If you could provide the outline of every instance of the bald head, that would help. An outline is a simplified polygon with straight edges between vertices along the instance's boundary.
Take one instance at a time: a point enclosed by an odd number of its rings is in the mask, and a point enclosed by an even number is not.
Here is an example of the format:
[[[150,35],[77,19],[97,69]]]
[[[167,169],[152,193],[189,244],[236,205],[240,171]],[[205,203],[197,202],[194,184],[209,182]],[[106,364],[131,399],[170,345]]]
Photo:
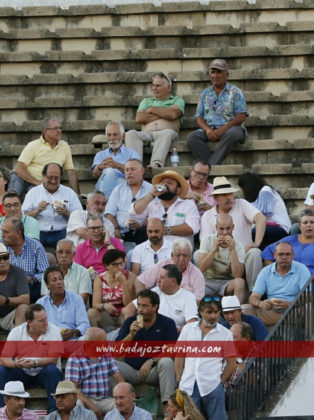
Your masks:
[[[230,215],[226,214],[218,214],[216,220],[216,230],[219,236],[232,236],[232,232],[234,228],[233,221],[232,217]]]
[[[149,218],[147,222],[147,236],[152,246],[161,246],[163,242],[163,226],[161,220],[158,218]]]
[[[107,340],[107,336],[105,331],[103,329],[95,327],[92,327],[86,330],[84,337],[85,341],[105,341]]]
[[[131,384],[124,382],[120,383],[114,387],[113,391],[113,395],[115,402],[117,408],[122,415],[126,418],[130,418],[134,409],[134,402],[135,394],[133,386]]]
[[[218,214],[216,220],[216,225],[219,225],[225,223],[233,224],[233,220],[231,216],[228,214]]]

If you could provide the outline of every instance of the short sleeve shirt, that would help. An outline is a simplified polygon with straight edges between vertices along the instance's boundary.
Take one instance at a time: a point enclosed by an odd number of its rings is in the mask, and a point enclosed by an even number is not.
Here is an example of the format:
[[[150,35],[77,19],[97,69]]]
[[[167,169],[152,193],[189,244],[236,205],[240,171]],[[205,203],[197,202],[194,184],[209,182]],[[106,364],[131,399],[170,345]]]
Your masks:
[[[25,294],[29,294],[29,289],[25,271],[20,268],[11,265],[6,279],[0,282],[0,295],[7,297],[16,297]],[[14,310],[14,307],[10,305],[2,305],[0,308],[0,318],[4,317],[12,311]]]
[[[178,96],[174,96],[170,95],[167,99],[163,100],[159,100],[154,97],[152,97],[144,98],[140,103],[138,109],[138,111],[144,111],[148,108],[150,107],[163,108],[168,108],[174,105],[176,105],[181,111],[183,116],[184,112],[185,106],[185,104],[184,100],[180,97]],[[183,121],[183,117],[180,118],[181,125]]]

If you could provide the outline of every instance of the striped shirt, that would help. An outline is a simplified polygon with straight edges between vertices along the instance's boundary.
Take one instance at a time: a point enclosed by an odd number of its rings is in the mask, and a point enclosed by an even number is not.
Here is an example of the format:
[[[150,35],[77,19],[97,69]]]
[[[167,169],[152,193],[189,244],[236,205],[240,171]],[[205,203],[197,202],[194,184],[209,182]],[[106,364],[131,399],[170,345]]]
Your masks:
[[[39,419],[38,415],[34,413],[34,412],[27,409],[23,409],[22,415],[15,420],[39,420]],[[0,420],[9,420],[9,418],[7,415],[6,410],[6,406],[0,408]]]

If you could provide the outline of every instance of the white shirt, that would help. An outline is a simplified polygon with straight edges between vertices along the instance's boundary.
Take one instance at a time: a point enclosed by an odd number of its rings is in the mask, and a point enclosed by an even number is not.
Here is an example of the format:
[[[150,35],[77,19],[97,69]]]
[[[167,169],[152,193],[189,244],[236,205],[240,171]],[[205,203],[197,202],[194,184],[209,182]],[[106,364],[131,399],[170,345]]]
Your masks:
[[[172,244],[168,240],[164,239],[161,248],[155,252],[151,247],[150,241],[148,240],[138,245],[132,250],[131,263],[135,263],[140,264],[140,269],[139,274],[145,271],[151,267],[157,262],[167,259],[171,257],[172,248]],[[157,260],[155,263],[154,257],[155,253],[157,256]]]
[[[60,353],[63,349],[62,340],[60,329],[52,323],[48,322],[48,327],[46,332],[38,337],[38,342],[43,341],[53,341],[52,351],[57,351],[56,344],[57,341],[60,346]],[[27,324],[26,322],[12,329],[7,338],[7,341],[12,341],[16,342],[21,341],[34,341],[29,335],[27,331]],[[43,367],[36,367],[38,368],[24,369],[23,370],[25,373],[31,376],[36,376],[40,372]],[[15,355],[21,357],[23,353],[23,344],[19,343],[17,346]],[[42,350],[43,350],[43,357],[50,357],[47,354],[47,345],[45,345]],[[14,352],[10,343],[10,357],[14,357]],[[61,371],[61,362],[59,357],[57,364],[57,366]],[[41,359],[38,357],[27,357],[27,359],[34,360]],[[40,345],[40,343],[36,344],[36,350]],[[40,352],[39,348],[37,352]]]
[[[243,247],[252,242],[252,235],[251,235],[253,220],[256,214],[261,213],[254,206],[247,201],[243,199],[236,199],[232,208],[229,213],[233,220],[234,228],[233,233],[233,237],[242,244]],[[217,209],[217,205],[211,209],[205,212],[201,220],[200,240],[207,236],[217,233],[215,225],[216,225]]]
[[[192,395],[194,384],[196,380],[201,397],[205,396],[212,392],[217,387],[221,381],[221,377],[223,370],[224,359],[221,357],[199,357],[201,358],[192,357],[188,358],[185,358],[185,363],[179,387],[180,389],[185,391],[190,395]],[[202,333],[199,325],[201,321],[197,321],[185,325],[182,330],[177,341],[233,341],[233,337],[231,332],[220,324],[218,323],[202,340]]]
[[[314,199],[311,199],[310,197],[313,193],[314,195],[314,182],[313,182],[310,187],[307,193],[306,200],[305,198],[304,204],[307,205],[314,205]]]
[[[77,229],[82,228],[86,228],[87,226],[88,210],[76,210],[71,213],[68,221],[67,228],[67,237],[65,238],[72,240],[75,246],[76,247],[85,241],[85,239],[81,238],[76,232]],[[103,221],[105,229],[109,232],[110,237],[114,237],[114,226],[110,220],[106,218],[103,213]]]
[[[190,292],[184,289],[180,288],[176,293],[172,294],[166,294],[159,289],[159,287],[155,287],[151,290],[158,294],[160,298],[160,304],[157,312],[172,319],[173,319],[177,327],[180,327],[186,324],[186,322],[193,318],[198,318],[197,302],[195,296]],[[132,301],[137,309],[137,299]]]
[[[75,192],[71,188],[61,185],[59,187],[55,193],[51,193],[47,191],[43,184],[41,184],[31,189],[26,195],[22,207],[22,212],[32,211],[37,208],[39,202],[44,201],[51,203],[35,217],[39,224],[39,229],[44,232],[55,231],[66,229],[67,225],[67,218],[59,214],[57,214],[53,207],[53,202],[58,201],[66,206],[70,213],[75,210],[82,210],[82,206]]]
[[[139,214],[136,213],[134,209],[134,202],[130,208],[129,213],[131,218],[135,217],[143,221],[147,220],[147,218],[158,218],[163,220],[163,215],[166,213],[167,217],[165,222],[165,226],[174,226],[181,225],[186,223],[193,230],[193,235],[185,236],[191,243],[194,248],[194,235],[198,233],[200,228],[200,217],[197,206],[195,204],[194,200],[182,199],[178,197],[171,205],[166,212],[162,202],[158,197],[151,201],[143,212]],[[182,238],[182,236],[168,235],[163,236],[171,242],[178,238]]]

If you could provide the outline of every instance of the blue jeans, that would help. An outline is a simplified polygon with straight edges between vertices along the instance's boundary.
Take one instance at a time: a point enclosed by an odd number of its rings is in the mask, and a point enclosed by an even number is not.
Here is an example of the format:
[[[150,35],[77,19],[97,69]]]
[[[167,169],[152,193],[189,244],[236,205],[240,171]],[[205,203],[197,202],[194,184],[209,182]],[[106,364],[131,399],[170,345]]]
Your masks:
[[[105,168],[107,169],[103,169],[102,173],[98,180],[94,189],[102,192],[105,194],[107,201],[112,191],[118,184],[122,183],[125,179],[124,174],[123,176],[122,172],[117,169],[113,168]]]
[[[8,191],[15,191],[21,198],[24,193],[28,192],[31,188],[35,187],[35,185],[23,180],[23,179],[18,176],[15,172],[11,172],[10,178],[10,182],[8,187]]]
[[[51,394],[55,392],[57,384],[62,380],[62,373],[56,366],[52,364],[48,364],[35,376],[31,376],[25,373],[22,369],[16,368],[7,368],[0,365],[0,389],[3,390],[6,382],[11,381],[22,381],[25,387],[40,386],[44,386],[47,392],[48,404],[47,410],[50,412],[56,410],[56,405],[54,397]],[[0,393],[0,407],[4,406],[3,396]]]
[[[208,419],[213,420],[227,420],[227,416],[225,406],[225,396],[223,384],[220,382],[218,386],[209,394],[202,397],[201,396],[198,388],[196,380],[195,382],[193,392],[191,397],[194,402],[198,408]]]
[[[54,231],[40,231],[40,240],[41,244],[45,247],[47,246],[55,248],[58,241],[65,238],[66,236],[66,229],[62,229],[64,230]]]

